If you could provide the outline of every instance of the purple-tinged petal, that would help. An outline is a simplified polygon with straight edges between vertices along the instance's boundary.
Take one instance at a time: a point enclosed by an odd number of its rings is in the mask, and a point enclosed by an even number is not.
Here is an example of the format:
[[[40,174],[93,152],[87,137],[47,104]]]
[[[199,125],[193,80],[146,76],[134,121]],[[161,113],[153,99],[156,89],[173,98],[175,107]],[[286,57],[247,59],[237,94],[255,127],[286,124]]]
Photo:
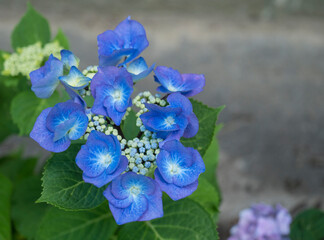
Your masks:
[[[199,121],[195,114],[193,112],[188,118],[188,124],[184,131],[183,136],[183,137],[187,138],[191,138],[195,136],[198,132],[199,128]]]
[[[191,97],[203,91],[203,89],[205,85],[205,78],[203,74],[182,74],[183,84],[183,89],[184,87],[183,94],[187,97]]]
[[[158,169],[156,169],[154,173],[155,179],[159,185],[162,191],[166,192],[174,201],[184,198],[190,195],[197,189],[198,185],[198,180],[189,185],[188,185],[184,187],[179,187],[173,184],[170,184],[165,181],[161,175]]]
[[[68,138],[64,137],[57,141],[54,141],[54,133],[47,128],[46,125],[46,120],[48,115],[52,109],[53,108],[48,108],[44,110],[43,110],[41,114],[38,117],[33,128],[33,129],[30,134],[30,137],[36,141],[40,146],[49,151],[54,152],[62,152],[66,150],[70,145],[70,141]]]
[[[32,85],[32,89],[38,98],[49,98],[53,93],[59,83],[59,81],[58,77],[63,75],[63,63],[52,55],[50,55],[44,66],[30,73],[30,77]]]

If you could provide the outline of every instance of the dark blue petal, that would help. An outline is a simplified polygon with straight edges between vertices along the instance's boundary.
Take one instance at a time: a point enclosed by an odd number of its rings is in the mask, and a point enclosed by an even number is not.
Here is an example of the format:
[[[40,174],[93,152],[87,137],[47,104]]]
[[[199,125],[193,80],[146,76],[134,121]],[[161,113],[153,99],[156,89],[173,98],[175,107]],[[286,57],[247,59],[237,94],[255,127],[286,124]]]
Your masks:
[[[163,191],[167,193],[171,198],[171,199],[175,200],[175,201],[186,197],[190,195],[197,189],[198,185],[198,180],[189,185],[188,185],[184,187],[180,187],[173,184],[170,184],[165,181],[161,175],[158,169],[156,169],[154,173],[155,179],[159,185],[162,190]]]
[[[54,132],[50,131],[46,126],[46,121],[47,117],[51,111],[52,109],[53,108],[48,108],[44,110],[43,110],[41,114],[38,117],[33,128],[33,129],[30,134],[30,137],[36,141],[40,146],[49,151],[54,152],[62,152],[66,150],[69,146],[70,145],[70,141],[69,139],[65,137],[57,141],[54,141]]]
[[[192,114],[193,110],[192,105],[189,99],[180,93],[172,93],[167,97],[167,101],[168,101],[171,107],[177,107],[181,108],[183,113],[186,115],[188,115]]]
[[[79,90],[84,88],[88,85],[91,80],[90,78],[86,77],[74,66],[72,66],[68,75],[59,77],[59,81],[60,80],[70,87],[76,90]]]
[[[66,69],[70,69],[72,66],[77,67],[79,66],[79,58],[76,57],[71,51],[63,49],[60,53],[61,55],[61,60],[66,68]]]
[[[46,62],[44,66],[30,73],[30,77],[32,85],[32,89],[38,98],[47,98],[51,96],[59,83],[59,81],[58,77],[63,75],[63,63],[52,55],[51,54],[49,58]]]

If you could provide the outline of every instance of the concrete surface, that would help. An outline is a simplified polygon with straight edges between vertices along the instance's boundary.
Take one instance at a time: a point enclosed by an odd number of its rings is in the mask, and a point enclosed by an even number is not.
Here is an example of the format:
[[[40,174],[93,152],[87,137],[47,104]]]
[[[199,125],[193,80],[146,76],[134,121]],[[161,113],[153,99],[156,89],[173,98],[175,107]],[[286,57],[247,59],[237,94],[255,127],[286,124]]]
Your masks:
[[[221,239],[225,239],[229,226],[233,223],[240,209],[247,207],[253,202],[281,203],[292,210],[302,206],[310,206],[324,204],[324,80],[324,4],[320,1],[294,1],[290,0],[264,1],[214,1],[210,0],[196,1],[154,1],[150,0],[132,1],[106,1],[102,0],[90,1],[46,1],[36,0],[31,3],[50,20],[54,34],[59,25],[69,37],[71,47],[75,54],[80,57],[82,66],[97,64],[96,35],[113,27],[128,15],[138,20],[145,26],[150,44],[144,55],[149,63],[155,62],[159,65],[171,66],[183,72],[205,73],[207,81],[205,91],[196,98],[212,106],[228,105],[219,119],[225,126],[219,136],[221,150],[218,176],[223,193],[222,211],[220,221]],[[10,33],[25,9],[24,1],[10,0],[0,0],[0,48],[10,50]],[[146,80],[137,85],[140,90],[149,87],[152,91],[157,85]]]

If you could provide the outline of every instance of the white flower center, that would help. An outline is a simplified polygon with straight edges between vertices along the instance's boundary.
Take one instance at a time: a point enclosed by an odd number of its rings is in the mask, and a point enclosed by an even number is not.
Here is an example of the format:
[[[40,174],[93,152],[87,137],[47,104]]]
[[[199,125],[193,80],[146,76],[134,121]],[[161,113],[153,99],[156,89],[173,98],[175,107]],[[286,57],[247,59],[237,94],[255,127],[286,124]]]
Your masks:
[[[140,194],[141,190],[138,186],[132,186],[129,190],[130,193],[134,196],[136,196]]]
[[[117,101],[122,99],[122,92],[120,90],[116,90],[113,95],[113,98]]]
[[[112,158],[110,154],[104,154],[106,155],[101,155],[99,159],[99,162],[105,166],[108,167],[112,161]]]
[[[172,116],[168,116],[165,120],[165,125],[168,127],[172,126],[175,122],[175,120]]]

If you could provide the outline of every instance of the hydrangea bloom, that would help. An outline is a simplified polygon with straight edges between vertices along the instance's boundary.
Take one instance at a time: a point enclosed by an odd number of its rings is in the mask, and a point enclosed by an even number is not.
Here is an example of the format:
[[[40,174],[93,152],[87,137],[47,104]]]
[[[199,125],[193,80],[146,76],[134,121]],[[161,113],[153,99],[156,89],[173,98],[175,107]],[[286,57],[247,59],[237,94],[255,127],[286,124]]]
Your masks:
[[[123,21],[113,30],[108,30],[97,36],[98,44],[99,66],[111,66],[115,65],[121,61],[122,57],[127,57],[121,64],[126,64],[134,59],[149,45],[144,27],[138,22],[128,17]]]
[[[287,240],[290,230],[290,224],[292,219],[288,211],[280,205],[278,205],[275,207],[263,204],[255,204],[248,209],[244,209],[240,214],[239,222],[231,230],[231,237],[227,240]]]
[[[101,187],[111,181],[127,169],[128,161],[126,157],[121,155],[121,151],[120,144],[116,137],[112,135],[106,135],[97,131],[92,131],[89,136],[86,145],[83,145],[80,150],[76,157],[76,162],[79,168],[83,170],[83,178],[85,182],[91,183],[98,187]]]
[[[71,140],[76,140],[80,138],[85,132],[88,124],[88,119],[82,106],[76,103],[68,101],[69,102],[60,103],[56,104],[53,108],[48,108],[42,111],[42,112],[37,119],[33,128],[30,134],[30,137],[40,144],[43,148],[49,151],[56,152],[61,152],[66,150],[70,146]]]
[[[120,125],[122,119],[126,112],[127,108],[131,106],[132,102],[130,97],[133,91],[133,84],[131,75],[123,68],[119,68],[111,66],[99,68],[98,72],[93,78],[91,85],[91,90],[95,100],[92,110],[95,114],[98,114],[110,117],[114,121],[116,125]]]
[[[103,194],[109,202],[110,209],[117,223],[122,224],[134,221],[146,221],[163,216],[162,197],[162,191],[166,192],[174,201],[186,197],[197,189],[199,175],[206,170],[203,161],[197,150],[183,146],[179,141],[181,137],[191,138],[198,133],[199,123],[188,97],[196,94],[202,90],[204,83],[203,75],[189,74],[182,74],[170,68],[158,67],[155,72],[156,78],[163,85],[158,89],[168,94],[162,97],[159,93],[154,95],[147,91],[139,93],[132,101],[133,84],[140,79],[147,77],[152,71],[155,65],[148,66],[143,58],[138,56],[148,45],[145,31],[142,24],[128,18],[123,21],[113,30],[109,30],[99,35],[98,40],[99,66],[90,66],[81,72],[78,68],[79,60],[73,53],[67,50],[62,50],[60,60],[51,56],[49,60],[44,67],[31,74],[34,91],[41,97],[47,97],[51,95],[60,81],[72,99],[64,103],[60,103],[51,108],[46,109],[40,114],[30,135],[36,141],[44,148],[50,151],[59,152],[66,150],[70,144],[71,140],[81,139],[86,141],[76,156],[76,164],[82,171],[82,177],[84,181],[99,187],[109,184]],[[130,113],[132,104],[137,109],[135,124],[139,129],[138,135],[132,139],[126,139],[127,124],[120,126]],[[94,101],[89,101],[88,97],[92,97]],[[149,177],[154,173],[155,178]]]
[[[146,104],[145,106],[149,111],[141,115],[141,119],[145,127],[149,130],[157,133],[157,136],[161,138],[166,139],[162,144],[167,141],[175,139],[179,140],[182,136],[188,138],[195,136],[198,131],[199,125],[198,119],[193,112],[192,106],[190,102],[186,97],[179,93],[173,93],[168,96],[167,99],[169,106],[165,107],[160,107],[156,105],[152,104]]]
[[[104,195],[109,202],[110,209],[118,225],[134,221],[146,221],[163,216],[162,197],[162,193],[159,187],[155,181],[148,177],[130,172],[125,174],[121,175],[112,182],[105,191]]]
[[[158,183],[163,191],[167,193],[173,200],[178,200],[188,196],[196,190],[198,185],[198,179],[199,175],[205,171],[205,166],[203,161],[198,151],[190,147],[186,148],[177,140],[173,140],[165,143],[161,149],[161,151],[157,158],[157,168],[155,171],[155,178]]]
[[[202,91],[205,84],[205,79],[204,75],[200,74],[180,74],[179,71],[163,66],[159,66],[154,70],[155,76],[155,81],[161,84],[156,90],[165,93],[179,92],[188,97],[194,96]]]
[[[38,69],[33,71],[30,73],[30,77],[32,85],[32,89],[38,98],[47,98],[51,96],[59,83],[59,81],[58,77],[62,75],[63,73],[63,63],[52,55],[50,55],[44,66]]]

